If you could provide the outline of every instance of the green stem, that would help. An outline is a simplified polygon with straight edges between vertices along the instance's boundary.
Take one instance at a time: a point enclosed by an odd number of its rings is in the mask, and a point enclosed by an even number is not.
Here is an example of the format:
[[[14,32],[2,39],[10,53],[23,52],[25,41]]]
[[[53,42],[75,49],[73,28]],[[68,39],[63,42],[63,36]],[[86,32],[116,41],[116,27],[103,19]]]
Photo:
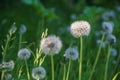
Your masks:
[[[30,80],[30,76],[28,66],[26,59],[25,62],[27,73],[28,80]]]
[[[95,61],[93,65],[93,67],[90,75],[89,80],[91,80],[92,77],[97,63],[101,52],[102,44],[102,43],[104,39],[104,35],[103,34],[101,41],[97,54]]]
[[[82,46],[83,48],[82,43],[82,36],[80,39],[80,51],[79,64],[79,76],[78,74],[79,80],[81,80],[82,70]]]
[[[70,69],[71,64],[71,60],[69,59],[68,71],[67,72],[66,80],[68,80]]]
[[[110,50],[111,48],[109,44],[108,49],[108,51],[106,63],[105,70],[104,80],[107,80],[107,76],[108,66],[110,55]]]
[[[19,43],[18,50],[20,50],[21,46],[22,38],[22,34],[20,34],[19,37]]]
[[[52,80],[54,80],[54,62],[53,55],[51,55],[51,64],[52,76]]]
[[[4,80],[4,76],[5,72],[3,71],[2,70],[1,79],[2,80]]]
[[[66,65],[64,63],[64,69],[63,80],[65,80],[66,72]]]

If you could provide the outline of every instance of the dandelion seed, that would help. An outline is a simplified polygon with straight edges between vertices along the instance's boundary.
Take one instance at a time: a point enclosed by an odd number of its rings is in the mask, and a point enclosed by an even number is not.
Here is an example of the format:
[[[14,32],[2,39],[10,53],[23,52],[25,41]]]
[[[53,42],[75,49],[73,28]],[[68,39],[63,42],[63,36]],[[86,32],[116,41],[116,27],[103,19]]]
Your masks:
[[[32,77],[35,79],[43,79],[46,75],[46,70],[42,67],[35,67],[37,68],[33,68],[32,71]]]
[[[86,21],[76,21],[72,23],[70,29],[72,35],[76,38],[78,38],[82,36],[88,36],[90,32],[90,24]]]
[[[64,56],[67,58],[74,60],[78,59],[78,51],[76,47],[71,47],[69,48],[65,51],[65,52]]]
[[[102,14],[102,19],[105,20],[109,20],[110,18],[114,18],[115,16],[115,12],[113,11],[108,11]]]
[[[25,25],[23,23],[20,28],[20,33],[23,34],[27,31],[27,29]]]
[[[111,56],[115,56],[113,57],[117,56],[117,50],[113,48],[110,50],[110,52]]]
[[[18,55],[19,58],[23,60],[25,60],[29,59],[31,55],[30,51],[26,48],[22,48],[24,49],[19,50]]]
[[[6,73],[4,77],[4,80],[12,80],[12,75],[8,73]]]
[[[116,42],[116,37],[114,35],[110,34],[109,34],[106,39],[106,43],[109,44],[115,44]]]
[[[102,24],[102,27],[104,32],[110,34],[113,32],[113,28],[114,26],[113,22],[109,22],[111,21],[107,22],[103,22]]]
[[[41,41],[40,47],[41,47],[43,53],[50,55],[58,54],[62,47],[62,43],[60,39],[58,39],[60,38],[54,35],[50,35],[52,36],[49,36],[45,38],[44,37]]]

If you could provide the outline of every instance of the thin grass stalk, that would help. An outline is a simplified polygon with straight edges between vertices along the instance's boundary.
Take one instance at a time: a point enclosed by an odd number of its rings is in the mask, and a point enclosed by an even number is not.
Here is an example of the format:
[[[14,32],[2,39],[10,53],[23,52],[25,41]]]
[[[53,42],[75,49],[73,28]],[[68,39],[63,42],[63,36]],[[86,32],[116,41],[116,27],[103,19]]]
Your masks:
[[[93,65],[93,67],[90,75],[89,80],[91,80],[92,77],[95,70],[96,65],[98,61],[101,51],[102,45],[102,43],[104,39],[104,34],[103,34],[99,48],[97,54],[95,61]]]

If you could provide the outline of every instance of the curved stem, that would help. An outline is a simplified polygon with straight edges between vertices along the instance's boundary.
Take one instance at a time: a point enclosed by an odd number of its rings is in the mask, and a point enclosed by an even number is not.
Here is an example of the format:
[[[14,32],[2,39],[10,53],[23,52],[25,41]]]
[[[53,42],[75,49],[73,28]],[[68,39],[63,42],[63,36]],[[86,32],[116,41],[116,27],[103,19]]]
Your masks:
[[[51,55],[51,66],[52,76],[52,80],[54,80],[54,62],[53,55]]]
[[[25,62],[27,73],[28,80],[30,80],[30,77],[28,65],[26,59]]]
[[[104,80],[107,80],[107,76],[108,66],[110,54],[110,50],[111,48],[109,44],[108,49],[108,51],[106,63],[105,70]]]
[[[80,39],[80,51],[79,64],[79,76],[78,74],[79,80],[81,80],[82,70],[82,46],[83,48],[82,43],[82,36]]]
[[[95,61],[93,65],[93,67],[90,75],[89,80],[91,80],[92,77],[97,63],[101,52],[102,44],[102,43],[104,39],[104,35],[103,34],[101,41],[97,54]]]

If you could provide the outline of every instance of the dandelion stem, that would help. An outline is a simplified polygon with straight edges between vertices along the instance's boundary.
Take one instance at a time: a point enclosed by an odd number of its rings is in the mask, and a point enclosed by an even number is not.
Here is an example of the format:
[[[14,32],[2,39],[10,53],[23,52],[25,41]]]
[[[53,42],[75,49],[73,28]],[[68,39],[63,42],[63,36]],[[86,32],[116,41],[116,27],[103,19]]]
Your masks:
[[[95,61],[93,65],[93,67],[90,75],[89,80],[91,80],[92,77],[97,63],[101,52],[102,44],[102,43],[104,39],[104,34],[103,34],[99,48],[97,54]]]
[[[22,34],[20,32],[19,39],[19,43],[18,50],[20,50],[21,46],[22,38]]]
[[[71,60],[69,59],[68,71],[67,72],[66,80],[68,80],[70,69],[71,64]]]
[[[28,67],[27,60],[25,60],[25,62],[27,73],[28,80],[30,80],[30,76]]]
[[[1,79],[2,80],[4,80],[4,76],[5,72],[3,71],[2,70]]]
[[[51,66],[52,76],[52,80],[54,80],[54,62],[53,55],[51,55]]]
[[[108,49],[108,51],[106,63],[105,70],[104,80],[107,80],[107,76],[108,66],[109,61],[110,53],[111,46],[109,44]]]
[[[80,39],[80,51],[79,64],[79,76],[78,74],[79,80],[81,80],[82,70],[82,36]]]
[[[64,65],[64,69],[63,80],[65,80],[66,72],[66,65]]]

